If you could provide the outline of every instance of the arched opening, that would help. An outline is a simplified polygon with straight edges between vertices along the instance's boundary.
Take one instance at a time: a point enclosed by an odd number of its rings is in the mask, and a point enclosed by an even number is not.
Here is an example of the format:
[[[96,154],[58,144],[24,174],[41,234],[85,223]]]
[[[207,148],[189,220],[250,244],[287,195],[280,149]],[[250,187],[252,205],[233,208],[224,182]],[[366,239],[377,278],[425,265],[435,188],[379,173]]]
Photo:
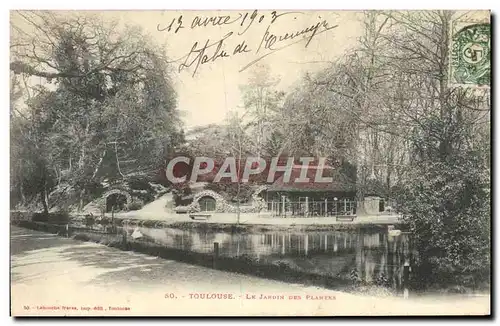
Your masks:
[[[205,197],[200,198],[198,202],[198,203],[200,207],[201,211],[215,211],[216,209],[216,201],[213,197],[207,196],[203,196]]]
[[[384,212],[385,210],[385,202],[382,198],[379,202],[379,212]]]
[[[127,203],[127,198],[128,197],[123,194],[119,193],[113,193],[106,197],[106,212],[111,212],[114,210],[115,212],[119,211],[123,211],[126,209]]]

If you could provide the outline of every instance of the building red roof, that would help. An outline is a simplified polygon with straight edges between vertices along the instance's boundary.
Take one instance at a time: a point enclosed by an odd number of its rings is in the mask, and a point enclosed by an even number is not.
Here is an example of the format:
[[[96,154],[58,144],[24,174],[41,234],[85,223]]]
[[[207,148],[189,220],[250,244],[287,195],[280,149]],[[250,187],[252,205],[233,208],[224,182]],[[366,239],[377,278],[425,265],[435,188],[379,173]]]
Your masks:
[[[355,181],[344,174],[337,169],[326,167],[323,170],[320,176],[325,177],[333,177],[333,182],[315,182],[316,175],[318,168],[315,166],[309,166],[307,172],[306,177],[310,180],[307,182],[296,182],[300,177],[302,166],[293,166],[290,179],[287,183],[284,179],[285,175],[281,175],[268,189],[268,191],[285,191],[289,192],[294,191],[316,191],[339,192],[356,192],[356,185]]]

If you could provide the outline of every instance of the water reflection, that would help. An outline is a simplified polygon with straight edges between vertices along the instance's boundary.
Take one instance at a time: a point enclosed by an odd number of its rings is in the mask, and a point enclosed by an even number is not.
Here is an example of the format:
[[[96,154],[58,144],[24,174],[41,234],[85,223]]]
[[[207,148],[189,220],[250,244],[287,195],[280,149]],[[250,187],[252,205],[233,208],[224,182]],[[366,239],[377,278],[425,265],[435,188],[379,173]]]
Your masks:
[[[378,231],[363,229],[348,231],[310,232],[282,232],[238,233],[204,231],[196,230],[184,230],[168,228],[162,229],[140,228],[141,232],[145,235],[145,240],[154,242],[167,247],[202,253],[212,254],[215,241],[219,244],[219,252],[221,256],[236,257],[245,257],[258,263],[275,264],[284,264],[295,270],[347,279],[380,284],[397,288],[401,286],[402,267],[408,256],[408,240],[405,234],[395,237],[390,237],[386,231]]]

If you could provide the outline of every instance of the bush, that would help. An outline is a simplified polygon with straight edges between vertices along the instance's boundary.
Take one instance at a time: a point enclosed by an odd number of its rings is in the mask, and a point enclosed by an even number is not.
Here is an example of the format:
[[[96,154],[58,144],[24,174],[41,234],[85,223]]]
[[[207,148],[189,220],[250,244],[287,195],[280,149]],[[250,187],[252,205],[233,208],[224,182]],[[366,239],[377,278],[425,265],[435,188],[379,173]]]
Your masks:
[[[139,210],[144,206],[144,202],[140,199],[133,199],[131,203],[128,205],[128,209],[133,211],[135,210]]]
[[[50,213],[49,216],[48,222],[54,224],[67,224],[69,223],[71,218],[69,212],[65,211],[58,211],[60,212]]]
[[[485,163],[476,152],[458,154],[446,161],[436,161],[428,160],[415,169],[414,173],[401,195],[400,202],[405,221],[410,227],[414,249],[419,253],[415,268],[411,268],[415,287],[432,286],[436,287],[463,286],[474,288],[489,281],[490,273],[490,189],[489,170],[485,167]]]
[[[71,218],[69,212],[65,211],[57,211],[59,212],[49,213],[34,213],[32,219],[33,221],[38,222],[44,222],[54,224],[68,224]]]
[[[127,182],[131,190],[145,190],[149,192],[154,192],[154,191],[151,186],[147,177],[143,176],[135,176],[128,178]]]
[[[136,198],[144,203],[148,203],[153,201],[154,199],[155,201],[155,197],[153,193],[143,190],[141,191],[133,190],[130,192],[132,196],[136,197]]]
[[[91,214],[89,214],[85,216],[85,225],[86,227],[91,228],[95,225],[96,221],[96,218]]]
[[[172,193],[175,204],[175,206],[186,206],[192,203],[192,192],[191,188],[187,185],[177,189],[173,189]]]
[[[48,222],[49,216],[47,213],[34,213],[32,219],[33,221],[38,222]]]
[[[228,201],[234,203],[238,202],[238,198],[240,203],[244,203],[250,201],[253,194],[252,186],[247,183],[240,183],[239,197],[238,194],[238,183],[233,183],[228,181],[228,182],[209,183],[205,187],[205,189],[214,191],[224,197]]]

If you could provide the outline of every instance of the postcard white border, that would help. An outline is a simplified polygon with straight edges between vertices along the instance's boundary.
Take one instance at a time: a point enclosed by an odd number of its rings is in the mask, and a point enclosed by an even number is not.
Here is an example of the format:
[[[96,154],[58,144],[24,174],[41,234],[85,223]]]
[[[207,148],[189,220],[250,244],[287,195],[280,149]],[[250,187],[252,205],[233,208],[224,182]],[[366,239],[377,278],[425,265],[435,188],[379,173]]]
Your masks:
[[[1,163],[0,182],[4,187],[3,195],[0,200],[1,210],[7,215],[9,204],[8,191],[9,179],[9,126],[8,109],[9,103],[8,82],[8,67],[7,63],[9,56],[8,48],[9,36],[9,10],[16,9],[92,9],[96,10],[113,9],[212,9],[247,9],[251,8],[268,9],[324,9],[333,10],[364,9],[457,9],[492,10],[494,14],[498,14],[500,1],[494,1],[476,0],[472,3],[468,1],[449,1],[421,0],[417,2],[405,2],[393,0],[363,1],[328,2],[317,0],[309,0],[304,2],[293,0],[280,3],[272,3],[267,0],[239,1],[218,0],[214,1],[186,0],[176,3],[169,1],[155,1],[149,0],[133,1],[129,0],[115,1],[89,0],[79,2],[73,1],[51,0],[47,1],[25,0],[1,1],[2,26],[1,33],[3,47],[2,56],[2,75],[1,84],[3,106],[0,130],[0,147],[4,158]],[[10,270],[4,266],[1,276],[3,289],[2,302],[2,326],[14,323],[13,319],[8,317],[10,313],[9,299],[10,293]],[[10,241],[8,231],[8,216],[4,216],[5,230],[1,247],[1,255],[4,262],[10,261],[9,250]],[[376,320],[332,320],[322,319],[323,322],[348,325],[358,324],[364,321],[372,323]],[[247,322],[261,325],[274,322],[271,320],[252,320]],[[445,320],[419,320],[426,324],[442,324]],[[201,322],[202,320],[191,321],[169,320],[168,324]],[[497,153],[500,149],[500,143],[493,141]],[[500,196],[497,191],[493,200],[498,203]],[[309,320],[301,320],[296,322],[306,323],[317,322]],[[93,320],[93,324],[99,324],[107,321],[105,320],[99,321]],[[498,53],[494,50],[494,61],[498,58]],[[495,261],[498,255],[498,250],[495,251]],[[126,320],[115,320],[117,324]],[[499,170],[498,161],[494,166]],[[377,322],[386,323],[385,319]],[[494,125],[498,126],[497,122],[491,122]],[[212,322],[220,323],[220,319]],[[288,319],[280,322],[290,322]],[[87,324],[92,321],[82,321]],[[495,138],[495,131],[491,137]],[[234,320],[229,320],[225,322],[234,322]],[[494,88],[495,98],[497,94]],[[401,322],[399,319],[393,322]],[[455,321],[449,319],[450,323]],[[16,321],[22,323],[27,321]],[[497,34],[493,30],[493,35]]]

